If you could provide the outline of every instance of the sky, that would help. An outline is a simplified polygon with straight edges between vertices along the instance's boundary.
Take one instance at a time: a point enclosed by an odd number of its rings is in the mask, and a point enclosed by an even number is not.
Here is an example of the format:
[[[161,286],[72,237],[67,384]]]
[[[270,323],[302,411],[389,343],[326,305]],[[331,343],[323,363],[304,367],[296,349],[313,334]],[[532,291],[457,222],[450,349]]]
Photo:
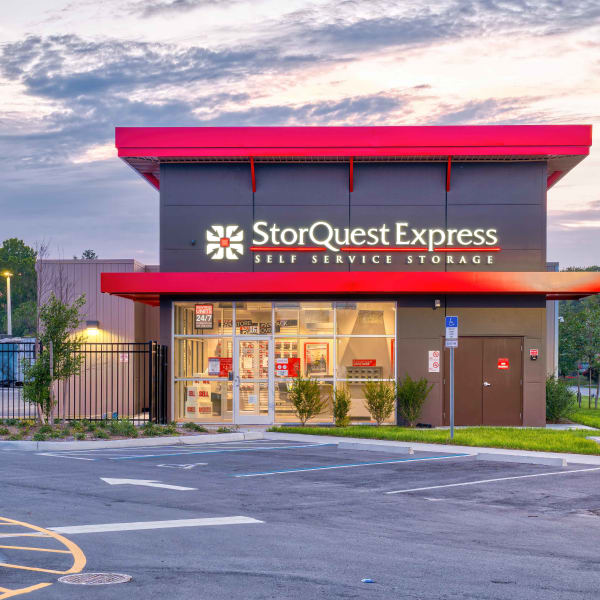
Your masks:
[[[69,258],[90,247],[102,258],[134,258],[149,265],[158,263],[158,192],[115,156],[114,126],[399,125],[526,124],[591,124],[600,132],[600,0],[395,0],[25,0],[0,0],[0,240],[17,236],[31,245],[51,243],[51,256]],[[548,192],[548,258],[565,266],[600,264],[600,147],[597,143],[588,157]]]

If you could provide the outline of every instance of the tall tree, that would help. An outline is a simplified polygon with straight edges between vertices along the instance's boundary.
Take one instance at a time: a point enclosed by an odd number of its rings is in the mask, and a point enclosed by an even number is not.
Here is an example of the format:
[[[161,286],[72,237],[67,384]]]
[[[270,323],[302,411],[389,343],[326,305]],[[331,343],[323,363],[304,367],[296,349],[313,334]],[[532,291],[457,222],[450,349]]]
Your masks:
[[[4,241],[0,247],[0,272],[8,271],[12,273],[11,288],[13,335],[18,336],[35,336],[36,312],[36,290],[37,280],[35,267],[36,261],[36,253],[34,249],[26,245],[21,239],[11,238]],[[0,332],[6,332],[6,288],[3,278],[0,282]]]

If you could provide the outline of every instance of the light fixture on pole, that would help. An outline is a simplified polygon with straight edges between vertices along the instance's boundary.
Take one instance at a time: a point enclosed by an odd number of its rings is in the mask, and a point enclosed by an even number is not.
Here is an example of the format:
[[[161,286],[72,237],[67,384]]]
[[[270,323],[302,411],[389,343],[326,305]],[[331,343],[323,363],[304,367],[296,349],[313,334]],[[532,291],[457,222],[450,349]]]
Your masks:
[[[6,278],[7,298],[7,334],[12,337],[12,326],[11,303],[11,278],[13,274],[7,270],[3,272],[3,276]]]

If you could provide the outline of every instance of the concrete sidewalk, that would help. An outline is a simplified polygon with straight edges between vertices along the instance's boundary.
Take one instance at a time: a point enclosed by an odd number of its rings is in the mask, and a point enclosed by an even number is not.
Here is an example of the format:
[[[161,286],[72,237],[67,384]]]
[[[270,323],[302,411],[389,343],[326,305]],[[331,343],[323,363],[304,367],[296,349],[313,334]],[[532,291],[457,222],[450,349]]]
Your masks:
[[[313,435],[265,432],[263,439],[299,441],[306,441],[322,443],[338,443],[342,441],[346,442],[367,443],[374,445],[381,445],[384,453],[386,447],[409,447],[416,451],[481,454],[505,455],[537,458],[553,458],[565,460],[569,463],[596,465],[600,466],[600,455],[588,455],[564,453],[543,452],[497,448],[436,444],[371,439],[367,438],[355,438]]]

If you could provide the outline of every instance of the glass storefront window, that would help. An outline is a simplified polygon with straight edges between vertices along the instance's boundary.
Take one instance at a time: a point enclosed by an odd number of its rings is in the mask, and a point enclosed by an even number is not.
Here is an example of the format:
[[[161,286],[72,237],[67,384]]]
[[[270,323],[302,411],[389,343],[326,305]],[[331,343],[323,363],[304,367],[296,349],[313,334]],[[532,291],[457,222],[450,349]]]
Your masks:
[[[270,335],[272,328],[272,306],[270,302],[238,302],[236,305],[236,335]]]
[[[196,336],[217,335],[231,335],[231,324],[233,312],[233,306],[231,302],[204,302],[200,301],[191,303],[178,303],[174,304],[174,335],[192,335]],[[208,320],[207,313],[212,312],[212,319]],[[197,318],[197,311],[199,316],[204,315],[200,318]]]
[[[289,379],[296,376],[310,377],[318,381],[327,407],[313,422],[332,422],[331,393],[334,385],[346,382],[352,393],[352,420],[371,420],[364,406],[363,382],[370,379],[394,380],[395,374],[396,307],[394,302],[254,301],[226,302],[199,300],[174,303],[173,363],[175,419],[212,423],[227,422],[251,423],[254,417],[261,423],[271,422],[274,400],[274,417],[276,422],[296,422],[297,418],[287,399]],[[239,363],[234,365],[234,353]]]
[[[329,302],[281,302],[275,304],[275,317],[276,335],[331,335],[333,332],[333,305]]]
[[[233,343],[231,338],[209,338],[205,339],[191,338],[176,338],[174,344],[174,378],[196,378],[200,377],[213,378],[226,378],[233,369],[232,361],[233,355]]]
[[[191,381],[176,381],[174,387],[175,416],[181,420],[211,423],[232,422],[233,416],[233,390],[232,383],[227,381],[197,380]]]
[[[367,408],[365,403],[364,384],[356,382],[348,382],[347,385],[350,391],[351,397],[351,407],[349,415],[351,422],[371,422],[372,420],[371,416]],[[387,423],[395,423],[396,413],[394,409],[390,418],[385,421]]]
[[[333,377],[333,339],[313,338],[281,338],[275,340],[275,354],[276,364],[282,365],[282,361],[276,359],[284,359],[282,369],[289,371],[284,375],[308,377],[317,379]],[[275,377],[278,378],[277,371],[277,366],[275,372]]]
[[[391,302],[336,302],[337,313],[336,317],[337,323],[337,335],[395,335],[395,303]]]
[[[376,337],[345,337],[337,339],[337,379],[346,379],[362,380],[371,379],[388,379],[394,377],[393,355],[394,349],[394,338]]]
[[[292,381],[287,379],[285,380],[279,380],[275,382],[275,421],[279,423],[292,422],[297,423],[299,420],[296,414],[293,406],[289,400],[289,387]],[[333,382],[319,382],[321,398],[325,403],[321,413],[309,421],[309,425],[312,422],[331,422],[333,419],[332,402]]]

